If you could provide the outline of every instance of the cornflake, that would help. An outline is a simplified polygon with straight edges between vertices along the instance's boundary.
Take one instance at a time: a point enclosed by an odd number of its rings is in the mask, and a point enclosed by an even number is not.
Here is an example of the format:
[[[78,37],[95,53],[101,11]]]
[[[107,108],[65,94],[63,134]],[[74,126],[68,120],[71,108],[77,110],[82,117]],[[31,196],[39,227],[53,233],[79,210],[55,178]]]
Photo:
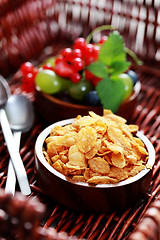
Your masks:
[[[78,115],[74,120],[73,123],[65,126],[55,126],[51,131],[50,136],[45,139],[46,145],[46,149],[44,149],[44,157],[49,164],[58,171],[67,177],[77,182],[85,182],[91,184],[105,184],[116,183],[118,182],[134,176],[145,168],[148,157],[148,153],[142,141],[135,135],[138,130],[138,125],[127,125],[125,119],[112,113],[110,110],[104,110],[103,116],[100,116],[93,112],[89,112],[88,116],[83,116]]]

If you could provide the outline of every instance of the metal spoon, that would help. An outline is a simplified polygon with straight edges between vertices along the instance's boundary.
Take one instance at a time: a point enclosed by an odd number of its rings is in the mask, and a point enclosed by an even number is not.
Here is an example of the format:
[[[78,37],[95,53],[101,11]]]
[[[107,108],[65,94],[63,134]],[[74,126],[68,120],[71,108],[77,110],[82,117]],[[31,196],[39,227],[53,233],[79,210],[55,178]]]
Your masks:
[[[3,108],[4,107],[6,103],[8,98],[11,94],[7,81],[0,75],[0,108]]]
[[[19,184],[21,192],[25,195],[29,195],[31,192],[31,191],[27,176],[23,163],[18,150],[17,151],[16,143],[13,136],[4,108],[5,105],[8,97],[10,95],[9,92],[9,87],[7,82],[1,75],[0,77],[0,121],[4,137],[12,160]]]
[[[6,103],[5,108],[6,113],[10,126],[13,131],[14,137],[17,144],[17,149],[19,152],[20,140],[22,132],[24,132],[29,131],[33,124],[34,117],[34,113],[32,104],[31,102],[26,96],[22,95],[13,95],[11,96],[10,96]],[[5,189],[6,194],[7,193],[12,193],[14,196],[15,191],[16,179],[16,177],[13,165],[11,159],[9,162],[7,178]]]

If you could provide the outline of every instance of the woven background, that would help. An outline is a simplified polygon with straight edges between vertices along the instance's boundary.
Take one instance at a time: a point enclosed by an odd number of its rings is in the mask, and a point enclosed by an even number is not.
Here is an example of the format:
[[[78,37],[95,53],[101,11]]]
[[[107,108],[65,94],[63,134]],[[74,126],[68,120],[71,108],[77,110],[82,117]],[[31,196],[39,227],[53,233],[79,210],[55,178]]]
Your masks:
[[[63,231],[72,236],[89,239],[126,239],[131,238],[136,227],[137,232],[143,232],[144,239],[159,239],[159,225],[158,220],[154,220],[156,226],[154,231],[142,230],[141,221],[145,227],[145,218],[150,219],[151,223],[156,217],[156,213],[149,214],[148,209],[159,209],[160,185],[160,92],[159,50],[160,42],[160,22],[159,18],[160,10],[160,5],[159,1],[148,0],[144,1],[120,1],[116,0],[82,1],[48,0],[44,1],[30,0],[20,1],[2,0],[0,3],[0,73],[8,79],[13,93],[17,93],[21,92],[20,86],[21,82],[20,76],[18,70],[21,63],[25,61],[30,60],[36,65],[49,56],[57,54],[60,50],[66,46],[70,46],[75,38],[79,36],[87,36],[89,32],[97,26],[104,24],[112,24],[119,30],[124,37],[126,45],[138,54],[139,57],[144,61],[144,65],[140,67],[133,66],[137,73],[142,84],[142,88],[139,97],[137,106],[132,118],[132,122],[138,125],[141,131],[148,137],[155,147],[156,155],[156,162],[154,167],[152,179],[148,193],[136,205],[122,212],[114,212],[110,214],[91,214],[79,212],[74,212],[70,209],[65,208],[47,198],[41,191],[36,181],[34,173],[34,146],[37,136],[47,125],[36,115],[35,123],[30,132],[22,135],[21,148],[20,153],[24,162],[30,182],[32,190],[32,196],[37,196],[40,202],[44,203],[47,209],[47,214],[41,223],[43,228],[55,228],[57,232]],[[9,156],[1,129],[0,130],[0,188],[5,187]],[[34,95],[27,95],[30,97],[34,105]],[[94,39],[100,39],[99,34]]]

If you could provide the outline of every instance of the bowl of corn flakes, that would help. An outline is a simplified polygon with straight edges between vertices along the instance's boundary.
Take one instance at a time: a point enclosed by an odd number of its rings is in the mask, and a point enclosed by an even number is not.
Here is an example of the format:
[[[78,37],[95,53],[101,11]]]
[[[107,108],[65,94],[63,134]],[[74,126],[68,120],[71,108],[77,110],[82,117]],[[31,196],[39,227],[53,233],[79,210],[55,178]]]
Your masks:
[[[38,137],[35,146],[35,171],[38,184],[44,193],[57,202],[75,210],[97,212],[109,212],[128,207],[134,204],[146,193],[149,188],[152,175],[152,171],[155,160],[155,152],[153,146],[146,136],[139,131],[137,125],[127,124],[125,119],[119,116],[114,114],[109,110],[104,110],[103,117],[91,111],[88,115],[84,116],[79,115],[75,118],[60,121],[51,125],[42,131]]]

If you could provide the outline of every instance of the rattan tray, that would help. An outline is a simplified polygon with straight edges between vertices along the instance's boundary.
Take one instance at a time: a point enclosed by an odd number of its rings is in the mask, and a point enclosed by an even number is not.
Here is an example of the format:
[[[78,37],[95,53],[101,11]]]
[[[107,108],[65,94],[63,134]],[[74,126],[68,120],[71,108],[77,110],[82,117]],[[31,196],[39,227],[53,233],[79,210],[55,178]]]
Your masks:
[[[159,64],[158,54],[159,48],[159,38],[158,34],[159,24],[157,16],[159,12],[159,1],[139,1],[122,1],[115,0],[89,1],[69,1],[61,0],[40,1],[34,0],[16,1],[15,6],[11,0],[0,2],[0,72],[3,76],[7,77],[13,93],[17,93],[21,92],[21,84],[20,75],[17,71],[21,63],[28,60],[32,60],[35,65],[39,63],[48,56],[56,54],[60,49],[70,45],[75,38],[79,36],[86,36],[94,27],[104,24],[114,24],[120,31],[123,35],[126,41],[126,45],[133,49],[145,63],[142,67],[135,67],[142,85],[141,91],[136,109],[133,115],[132,122],[138,125],[140,129],[150,140],[155,147],[156,155],[156,163],[154,167],[152,179],[148,193],[134,206],[124,211],[114,212],[110,214],[92,214],[73,211],[57,204],[44,195],[37,184],[34,172],[34,146],[37,136],[45,127],[48,123],[41,120],[37,114],[35,120],[34,125],[30,132],[22,135],[21,148],[20,153],[24,162],[30,182],[32,191],[31,197],[37,197],[39,201],[45,205],[47,212],[45,216],[40,223],[41,228],[46,231],[54,228],[57,233],[62,232],[66,233],[65,238],[55,237],[54,233],[50,238],[45,234],[43,239],[67,239],[67,236],[73,236],[78,238],[93,239],[138,239],[160,239],[160,174],[160,81],[159,79],[160,73],[158,68]],[[7,148],[0,128],[0,186],[3,190],[5,186],[9,157]],[[5,233],[1,231],[2,223],[0,226],[0,235],[7,236],[6,239],[18,239],[9,232]],[[32,100],[34,105],[34,95],[26,95]],[[79,10],[79,15],[74,12],[76,6]],[[23,234],[23,238],[19,239],[28,239],[27,235]],[[3,221],[0,210],[0,223]],[[31,235],[29,239],[35,239]]]

